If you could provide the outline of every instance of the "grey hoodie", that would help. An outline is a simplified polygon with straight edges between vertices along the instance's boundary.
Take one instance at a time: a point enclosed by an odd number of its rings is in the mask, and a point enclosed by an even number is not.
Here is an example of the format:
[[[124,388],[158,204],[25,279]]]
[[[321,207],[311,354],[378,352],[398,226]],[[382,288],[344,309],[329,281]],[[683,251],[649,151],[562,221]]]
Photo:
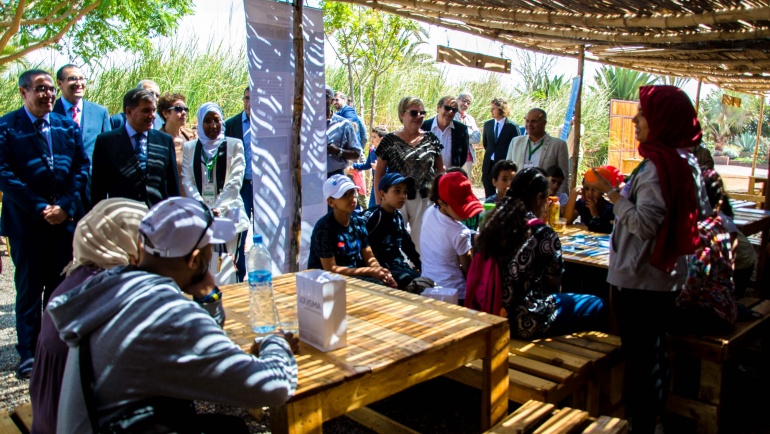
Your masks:
[[[280,337],[270,337],[262,342],[259,358],[245,353],[229,339],[208,313],[196,303],[187,299],[173,280],[130,267],[118,267],[104,272],[68,293],[53,299],[47,307],[61,337],[70,348],[62,385],[57,433],[92,433],[84,402],[80,380],[78,346],[83,338],[90,337],[95,383],[95,396],[100,425],[129,405],[146,398],[162,396],[180,399],[208,401],[249,408],[280,405],[288,400],[296,389],[297,366],[288,344]]]

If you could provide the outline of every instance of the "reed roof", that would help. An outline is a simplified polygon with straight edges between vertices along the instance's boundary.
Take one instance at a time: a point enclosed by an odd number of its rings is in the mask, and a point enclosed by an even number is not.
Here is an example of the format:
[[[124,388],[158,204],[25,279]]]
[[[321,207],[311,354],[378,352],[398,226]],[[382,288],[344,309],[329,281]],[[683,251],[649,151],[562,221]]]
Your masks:
[[[559,0],[339,0],[414,19],[422,22],[479,36],[535,52],[577,58],[581,46],[585,46],[587,60],[658,74],[699,79],[726,89],[749,93],[770,93],[770,0],[593,0],[589,1]]]

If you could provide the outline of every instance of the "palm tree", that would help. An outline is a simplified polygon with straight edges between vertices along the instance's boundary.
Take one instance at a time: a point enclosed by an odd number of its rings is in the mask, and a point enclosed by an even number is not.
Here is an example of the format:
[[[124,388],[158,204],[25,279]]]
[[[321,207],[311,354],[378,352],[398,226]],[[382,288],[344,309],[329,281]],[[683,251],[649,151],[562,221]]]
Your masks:
[[[652,85],[658,78],[650,74],[612,66],[604,66],[596,72],[594,79],[596,86],[590,88],[594,91],[606,91],[610,99],[631,100],[638,100],[639,96],[638,90],[640,86]]]

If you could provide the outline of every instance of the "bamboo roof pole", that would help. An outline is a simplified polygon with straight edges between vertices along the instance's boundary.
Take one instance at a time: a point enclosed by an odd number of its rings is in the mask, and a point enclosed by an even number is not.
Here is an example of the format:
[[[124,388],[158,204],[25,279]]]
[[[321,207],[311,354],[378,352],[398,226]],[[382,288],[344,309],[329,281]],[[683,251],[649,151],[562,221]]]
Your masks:
[[[755,175],[756,166],[758,154],[758,150],[760,145],[762,131],[762,127],[764,118],[764,110],[765,96],[766,95],[762,94],[760,104],[760,113],[758,121],[757,134],[757,138],[755,148],[753,154],[751,176]],[[748,192],[749,194],[753,194],[753,192]]]
[[[582,99],[582,93],[584,73],[584,68],[585,46],[581,45],[579,50],[578,59],[578,67],[579,85],[574,114],[574,135],[575,145],[572,150],[572,166],[570,169],[570,191],[576,187],[579,161],[581,138],[581,121]]]
[[[293,208],[291,234],[289,250],[289,272],[298,272],[300,261],[300,249],[302,218],[302,177],[301,154],[301,134],[304,105],[304,69],[303,4],[303,0],[293,0],[293,45],[295,70],[294,81],[294,95],[292,121],[292,136],[290,154],[290,165],[294,174],[292,178],[292,204]]]
[[[699,105],[700,95],[702,83],[702,78],[699,78],[698,81],[697,89],[696,93],[695,104],[696,117],[698,117],[699,111]]]

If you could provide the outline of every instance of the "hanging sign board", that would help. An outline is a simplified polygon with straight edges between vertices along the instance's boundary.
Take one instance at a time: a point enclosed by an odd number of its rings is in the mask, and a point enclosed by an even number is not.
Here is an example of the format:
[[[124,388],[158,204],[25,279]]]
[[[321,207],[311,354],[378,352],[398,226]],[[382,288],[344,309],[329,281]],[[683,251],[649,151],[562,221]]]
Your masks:
[[[437,46],[437,54],[436,61],[438,62],[469,67],[495,72],[511,74],[512,65],[511,60],[479,53],[472,52],[441,46]]]
[[[741,98],[737,97],[735,97],[725,94],[723,94],[722,100],[722,104],[723,104],[740,108],[742,102]]]

